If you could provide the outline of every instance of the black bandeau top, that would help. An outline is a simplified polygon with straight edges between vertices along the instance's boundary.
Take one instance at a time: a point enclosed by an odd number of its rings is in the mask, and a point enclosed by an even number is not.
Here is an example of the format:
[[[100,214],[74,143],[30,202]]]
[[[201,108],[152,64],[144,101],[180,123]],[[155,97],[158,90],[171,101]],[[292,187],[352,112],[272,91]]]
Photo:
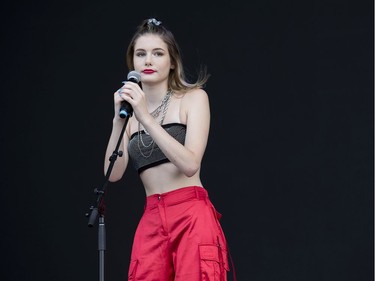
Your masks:
[[[169,162],[169,160],[157,145],[156,143],[152,143],[152,139],[150,135],[146,134],[144,130],[133,133],[130,138],[128,146],[128,150],[130,159],[135,169],[140,173],[145,170],[151,167],[164,163]],[[186,131],[186,125],[178,123],[168,123],[161,126],[173,137],[183,145],[185,141]],[[139,134],[141,134],[142,139],[141,140]],[[140,149],[142,152],[141,154]]]

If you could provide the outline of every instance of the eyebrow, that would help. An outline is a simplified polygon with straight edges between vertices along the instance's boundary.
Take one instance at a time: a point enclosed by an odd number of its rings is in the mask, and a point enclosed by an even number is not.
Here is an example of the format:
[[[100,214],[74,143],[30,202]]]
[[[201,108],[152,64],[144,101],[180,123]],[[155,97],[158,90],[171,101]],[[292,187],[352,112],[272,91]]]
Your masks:
[[[162,48],[155,48],[153,49],[151,50],[153,51],[166,51]],[[134,51],[147,51],[145,49],[141,48],[137,49]]]

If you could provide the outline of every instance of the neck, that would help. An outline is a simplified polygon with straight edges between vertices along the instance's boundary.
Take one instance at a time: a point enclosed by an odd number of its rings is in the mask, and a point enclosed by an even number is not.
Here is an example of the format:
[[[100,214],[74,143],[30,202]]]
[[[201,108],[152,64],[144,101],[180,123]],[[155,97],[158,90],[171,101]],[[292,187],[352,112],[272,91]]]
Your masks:
[[[161,101],[165,96],[168,90],[168,89],[167,85],[162,85],[158,84],[160,85],[149,86],[151,85],[146,85],[142,88],[145,94],[148,106],[149,105],[151,109],[152,108],[159,105]]]

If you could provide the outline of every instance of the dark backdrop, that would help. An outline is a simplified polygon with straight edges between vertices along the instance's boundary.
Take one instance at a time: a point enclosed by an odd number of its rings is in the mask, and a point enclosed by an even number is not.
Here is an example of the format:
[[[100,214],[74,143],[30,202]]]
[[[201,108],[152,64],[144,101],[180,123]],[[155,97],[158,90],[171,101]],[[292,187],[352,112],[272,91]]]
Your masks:
[[[210,97],[212,113],[211,135],[203,165],[202,178],[218,211],[223,214],[222,224],[227,236],[238,279],[242,281],[333,281],[373,281],[374,244],[373,219],[373,139],[374,133],[373,34],[373,1],[295,1],[261,0],[239,3],[172,2],[82,1],[31,1],[25,2],[4,0],[1,4],[1,163],[1,279],[5,281],[49,281],[98,280],[97,225],[89,229],[85,215],[95,198],[93,190],[103,184],[103,158],[112,123],[112,93],[119,88],[127,73],[124,56],[126,47],[136,27],[144,18],[157,17],[173,30],[183,50],[183,57],[189,76],[193,79],[200,64],[207,65],[211,77],[206,89]],[[112,184],[107,189],[105,218],[107,234],[105,269],[107,281],[125,280],[133,234],[143,208],[144,192],[133,170],[127,170],[128,180]]]

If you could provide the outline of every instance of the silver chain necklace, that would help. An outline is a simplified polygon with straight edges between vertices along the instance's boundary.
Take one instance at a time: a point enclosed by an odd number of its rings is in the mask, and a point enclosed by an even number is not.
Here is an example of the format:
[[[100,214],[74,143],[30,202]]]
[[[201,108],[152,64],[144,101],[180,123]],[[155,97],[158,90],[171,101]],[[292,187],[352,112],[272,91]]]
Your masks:
[[[153,118],[156,119],[158,118],[161,112],[162,112],[161,118],[160,119],[159,124],[162,125],[165,118],[169,103],[171,98],[172,92],[173,91],[169,90],[168,91],[158,107],[155,110],[150,113]],[[155,143],[153,139],[151,137],[151,140],[149,144],[145,144],[145,143],[142,136],[140,128],[140,122],[138,122],[138,147],[140,152],[143,157],[148,158],[152,155],[154,149]],[[152,145],[151,151],[148,155],[144,154],[141,147],[141,143],[143,148],[147,148],[151,146]],[[149,135],[145,128],[144,129],[144,133],[148,135]]]

